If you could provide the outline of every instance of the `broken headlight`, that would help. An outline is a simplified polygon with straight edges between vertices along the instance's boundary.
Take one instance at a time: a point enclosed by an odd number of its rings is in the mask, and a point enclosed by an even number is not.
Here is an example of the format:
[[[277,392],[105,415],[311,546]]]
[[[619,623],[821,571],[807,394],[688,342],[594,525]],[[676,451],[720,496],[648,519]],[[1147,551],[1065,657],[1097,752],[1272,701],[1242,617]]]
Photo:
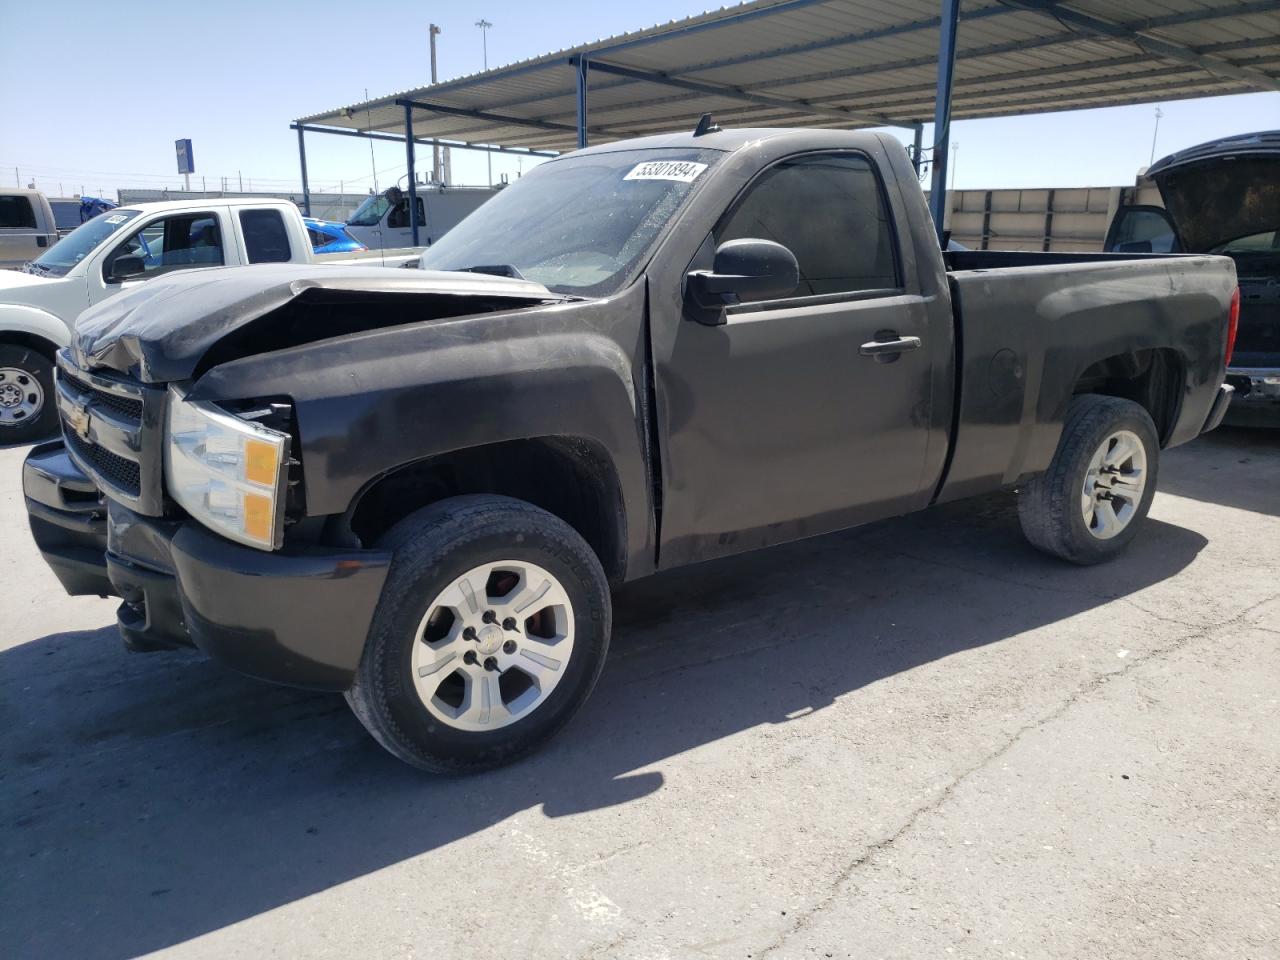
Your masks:
[[[165,451],[165,479],[170,496],[197,521],[234,541],[269,551],[282,543],[290,441],[290,435],[238,417],[211,403],[187,401],[178,389],[170,388],[167,416]]]

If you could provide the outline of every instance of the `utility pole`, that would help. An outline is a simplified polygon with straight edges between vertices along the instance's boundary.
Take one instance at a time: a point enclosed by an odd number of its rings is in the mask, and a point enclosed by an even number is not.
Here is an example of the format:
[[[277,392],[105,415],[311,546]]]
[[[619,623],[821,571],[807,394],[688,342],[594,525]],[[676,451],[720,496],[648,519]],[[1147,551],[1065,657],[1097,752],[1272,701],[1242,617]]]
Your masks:
[[[493,24],[486,19],[482,18],[474,24],[481,30],[482,34],[483,65],[486,72],[487,70],[487,33],[488,29],[492,28]],[[491,188],[493,182],[492,173],[492,151],[486,153],[486,157],[488,172],[488,184]]]
[[[1154,112],[1155,120],[1149,165],[1154,162],[1154,154],[1155,154],[1159,123],[1163,115],[1162,111],[1158,105]]]
[[[433,87],[437,82],[437,52],[436,37],[443,31],[436,25],[430,22],[429,29],[430,70],[431,83]],[[432,151],[432,178],[434,183],[441,184],[441,165],[440,148],[438,142],[433,144]]]
[[[951,184],[950,189],[955,190],[955,179],[957,163],[957,158],[958,150],[960,145],[958,140],[952,142],[951,149]]]

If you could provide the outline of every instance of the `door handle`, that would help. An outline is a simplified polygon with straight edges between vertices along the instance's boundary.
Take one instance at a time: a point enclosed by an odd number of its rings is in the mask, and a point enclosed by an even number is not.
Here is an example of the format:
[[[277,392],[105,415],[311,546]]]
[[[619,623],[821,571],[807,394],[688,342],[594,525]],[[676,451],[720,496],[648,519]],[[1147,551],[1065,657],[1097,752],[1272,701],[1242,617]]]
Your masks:
[[[908,336],[891,339],[870,341],[861,345],[859,351],[861,355],[878,358],[920,348],[922,344],[921,338],[914,336]]]

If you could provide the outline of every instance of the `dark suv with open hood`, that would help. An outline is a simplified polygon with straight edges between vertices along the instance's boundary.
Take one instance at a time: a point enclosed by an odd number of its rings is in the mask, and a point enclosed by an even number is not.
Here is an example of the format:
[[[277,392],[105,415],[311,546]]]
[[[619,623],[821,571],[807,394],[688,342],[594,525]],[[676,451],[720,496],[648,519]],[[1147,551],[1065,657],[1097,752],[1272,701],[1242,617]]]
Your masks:
[[[1137,205],[1119,209],[1107,236],[1106,250],[1121,252],[1178,252],[1220,254],[1230,257],[1236,265],[1240,289],[1239,328],[1232,366],[1227,370],[1227,380],[1236,390],[1227,418],[1232,423],[1280,426],[1280,130],[1222,138],[1174,153],[1151,166],[1146,174],[1159,188],[1165,207]]]

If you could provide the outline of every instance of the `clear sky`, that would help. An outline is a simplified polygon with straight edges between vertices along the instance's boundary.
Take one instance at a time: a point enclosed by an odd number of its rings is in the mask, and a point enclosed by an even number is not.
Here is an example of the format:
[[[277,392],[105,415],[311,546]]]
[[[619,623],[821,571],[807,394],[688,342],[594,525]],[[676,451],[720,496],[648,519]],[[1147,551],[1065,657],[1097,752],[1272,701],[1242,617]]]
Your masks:
[[[298,189],[296,134],[287,128],[291,119],[364,99],[424,85],[429,77],[427,25],[432,20],[444,28],[438,42],[441,80],[476,71],[482,67],[481,16],[495,24],[488,32],[488,60],[491,67],[703,11],[699,0],[653,0],[638,6],[574,0],[481,0],[465,4],[257,0],[223,0],[213,3],[0,0],[0,183],[34,182],[48,193],[96,192],[126,186],[179,187],[172,141],[192,138],[198,174],[213,190],[224,176],[249,188]],[[1074,186],[1128,183],[1151,156],[1154,107],[1134,107],[956,123],[955,127],[957,187]],[[1280,93],[1164,103],[1155,156],[1219,136],[1280,126]],[[307,142],[312,189],[339,185],[364,192],[372,183],[369,141],[312,135]],[[403,147],[374,144],[380,187],[404,174]],[[454,152],[455,181],[480,184],[486,177],[483,154]],[[518,173],[516,159],[494,156],[494,176]]]

